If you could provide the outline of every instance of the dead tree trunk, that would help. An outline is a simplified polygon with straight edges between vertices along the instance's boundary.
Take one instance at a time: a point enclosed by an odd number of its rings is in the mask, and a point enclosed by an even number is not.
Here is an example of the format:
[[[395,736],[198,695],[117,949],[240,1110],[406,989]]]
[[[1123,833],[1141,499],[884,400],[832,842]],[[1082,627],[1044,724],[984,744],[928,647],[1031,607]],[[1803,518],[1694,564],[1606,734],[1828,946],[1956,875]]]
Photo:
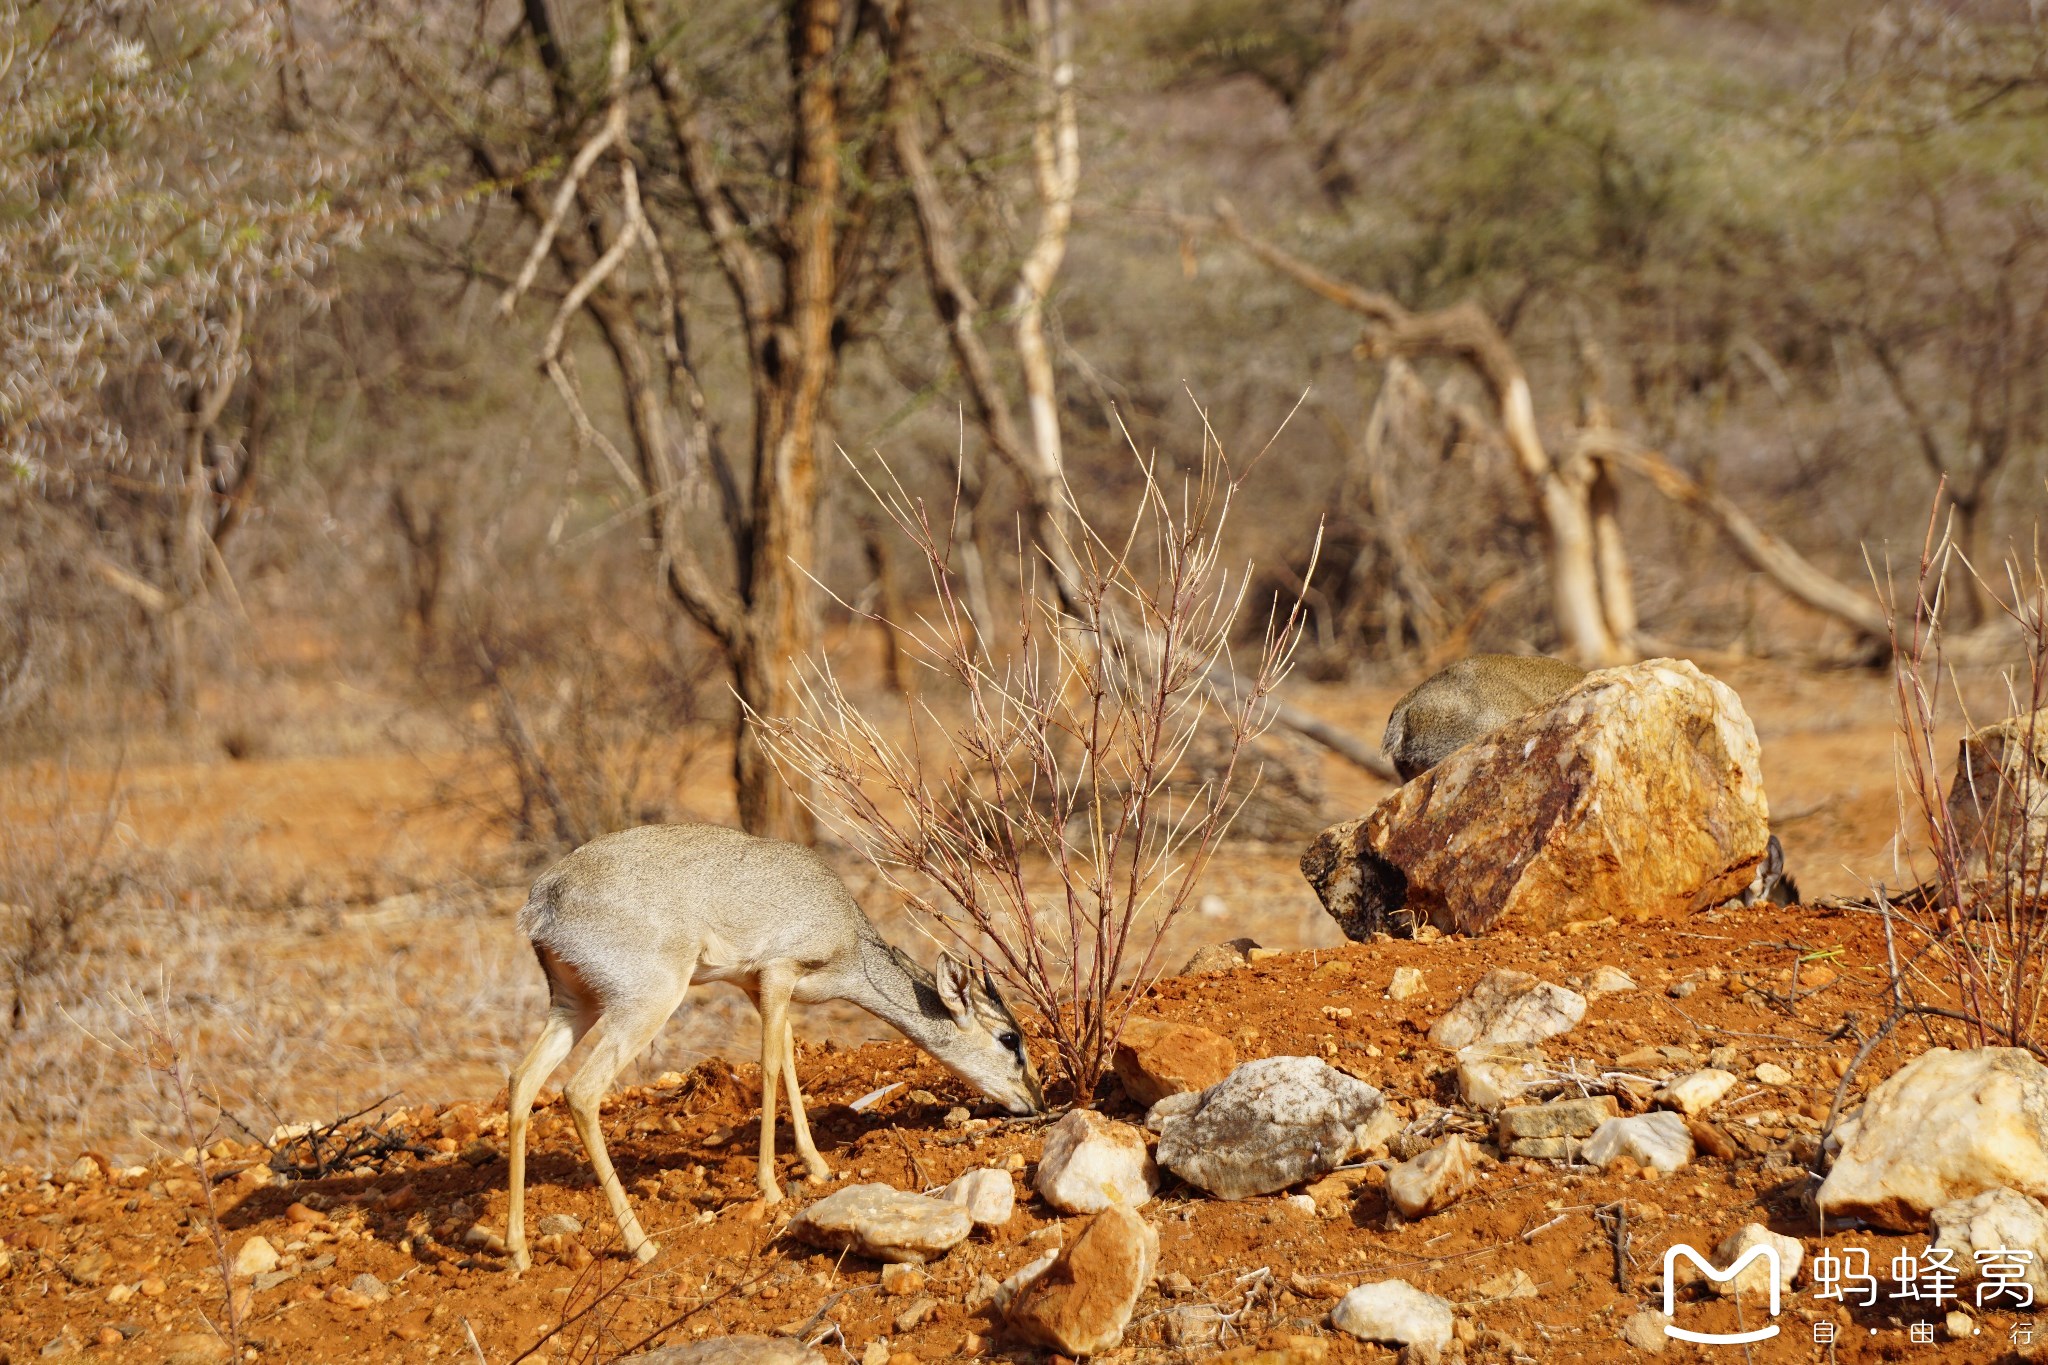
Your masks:
[[[775,169],[789,184],[772,217],[747,221],[724,179],[730,149],[640,0],[613,0],[609,7],[609,84],[602,122],[568,157],[562,180],[546,195],[473,124],[450,118],[485,175],[512,191],[537,233],[523,268],[501,302],[510,309],[550,259],[568,286],[542,348],[542,364],[569,410],[580,440],[599,451],[644,513],[663,586],[680,609],[718,641],[729,663],[741,714],[735,727],[733,768],[739,819],[752,832],[808,841],[811,817],[759,743],[754,723],[790,712],[792,668],[813,649],[816,631],[809,573],[816,557],[817,449],[850,298],[879,295],[847,284],[865,260],[858,239],[873,206],[871,172],[850,189],[841,180],[846,147],[840,64],[868,27],[847,22],[840,0],[787,0],[785,33],[790,81],[787,157]],[[681,230],[662,205],[686,204],[735,306],[751,397],[751,479],[730,467],[709,414],[690,340],[675,239]],[[596,326],[620,380],[630,453],[618,449],[589,416],[565,346],[567,326],[579,315]],[[523,15],[556,102],[553,129],[588,126],[550,5],[527,4]],[[687,475],[701,471],[716,490],[725,545],[688,520]],[[644,158],[633,146],[633,137],[667,137],[668,155]],[[653,112],[635,129],[632,101],[637,91],[651,89]],[[643,173],[671,177],[658,197],[640,192]],[[433,77],[400,61],[407,79],[426,87]],[[885,103],[894,98],[893,62],[887,63]]]
[[[1612,613],[1602,589],[1600,532],[1596,528],[1593,493],[1598,476],[1589,461],[1554,461],[1541,441],[1529,382],[1516,354],[1489,317],[1469,302],[1427,314],[1415,314],[1388,296],[1342,282],[1250,232],[1226,203],[1212,221],[1181,222],[1184,229],[1217,231],[1302,287],[1365,318],[1368,328],[1360,350],[1377,358],[1439,356],[1462,361],[1478,376],[1490,395],[1505,445],[1513,457],[1546,532],[1554,619],[1569,651],[1590,667],[1626,662],[1636,656],[1628,636],[1616,634],[1610,615],[1632,615],[1632,609]],[[1618,527],[1610,523],[1606,559],[1624,565]]]

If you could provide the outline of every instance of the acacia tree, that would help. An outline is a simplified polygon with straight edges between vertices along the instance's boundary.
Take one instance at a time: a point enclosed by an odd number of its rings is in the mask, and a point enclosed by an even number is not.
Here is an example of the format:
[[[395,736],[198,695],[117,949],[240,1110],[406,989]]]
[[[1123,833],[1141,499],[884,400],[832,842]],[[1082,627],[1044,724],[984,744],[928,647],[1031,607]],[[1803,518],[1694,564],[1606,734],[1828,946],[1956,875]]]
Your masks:
[[[160,642],[162,688],[175,716],[190,706],[189,634],[194,612],[216,598],[236,599],[224,549],[251,506],[266,422],[264,372],[254,358],[265,314],[319,295],[322,270],[336,244],[351,242],[401,200],[370,206],[378,182],[374,161],[315,141],[327,117],[308,105],[294,66],[289,12],[264,0],[233,0],[225,5],[0,5],[0,278],[0,468],[0,505],[44,592],[71,567],[142,612]],[[33,665],[31,644],[4,671],[17,688]],[[25,608],[49,617],[47,600]]]
[[[893,40],[902,23],[864,0],[789,0],[778,8],[778,36],[769,42],[754,13],[715,7],[665,9],[648,0],[612,0],[600,26],[572,27],[546,0],[526,0],[504,35],[479,44],[447,24],[385,12],[375,37],[413,94],[436,116],[479,186],[516,208],[530,237],[525,261],[503,296],[508,311],[529,291],[558,290],[540,359],[584,441],[603,455],[641,516],[663,591],[724,650],[740,702],[733,766],[741,821],[752,831],[807,839],[811,818],[779,780],[743,716],[787,711],[790,665],[816,636],[808,577],[816,556],[818,468],[840,358],[899,273],[887,221],[897,197],[880,170],[881,118],[897,79]],[[624,446],[612,441],[576,368],[576,336],[588,327],[617,385]],[[709,370],[736,358],[750,403],[743,437],[729,442]],[[736,357],[718,348],[727,329],[737,337]],[[530,65],[505,60],[523,49]]]

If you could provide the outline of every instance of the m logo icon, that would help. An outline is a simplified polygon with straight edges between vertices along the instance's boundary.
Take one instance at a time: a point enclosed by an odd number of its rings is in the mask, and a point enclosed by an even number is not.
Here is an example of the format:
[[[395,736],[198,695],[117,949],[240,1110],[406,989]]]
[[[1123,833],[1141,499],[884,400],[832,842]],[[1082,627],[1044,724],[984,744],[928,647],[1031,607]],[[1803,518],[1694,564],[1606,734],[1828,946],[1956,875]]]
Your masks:
[[[1688,1244],[1678,1243],[1668,1248],[1663,1261],[1663,1311],[1666,1317],[1674,1317],[1674,1265],[1681,1254],[1688,1258],[1710,1281],[1728,1283],[1754,1261],[1765,1259],[1769,1273],[1769,1313],[1774,1318],[1780,1310],[1780,1262],[1777,1250],[1768,1244],[1755,1245],[1741,1255],[1725,1270],[1716,1269]],[[1694,1332],[1667,1324],[1663,1331],[1672,1338],[1703,1344],[1744,1344],[1774,1337],[1781,1330],[1775,1322],[1762,1328],[1742,1333],[1719,1334]]]

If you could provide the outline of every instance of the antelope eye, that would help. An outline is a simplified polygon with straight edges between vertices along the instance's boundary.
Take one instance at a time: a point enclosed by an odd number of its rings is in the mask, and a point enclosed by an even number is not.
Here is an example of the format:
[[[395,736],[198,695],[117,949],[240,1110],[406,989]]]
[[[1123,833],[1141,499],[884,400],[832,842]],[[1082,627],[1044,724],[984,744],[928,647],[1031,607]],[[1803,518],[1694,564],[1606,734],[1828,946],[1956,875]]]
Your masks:
[[[1021,1041],[1020,1037],[1016,1032],[1006,1031],[998,1035],[997,1040],[1000,1046],[1013,1051],[1018,1051]]]

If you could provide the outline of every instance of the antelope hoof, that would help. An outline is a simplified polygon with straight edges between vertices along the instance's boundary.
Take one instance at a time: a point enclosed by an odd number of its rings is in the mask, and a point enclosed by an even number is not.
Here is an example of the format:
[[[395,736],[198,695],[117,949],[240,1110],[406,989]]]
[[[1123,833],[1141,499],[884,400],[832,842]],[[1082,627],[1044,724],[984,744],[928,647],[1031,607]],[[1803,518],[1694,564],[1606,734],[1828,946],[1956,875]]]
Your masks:
[[[765,1205],[773,1205],[780,1202],[784,1198],[783,1193],[777,1184],[771,1180],[765,1179],[758,1182],[761,1193],[761,1202]]]
[[[530,1258],[525,1248],[521,1245],[510,1249],[510,1253],[512,1268],[515,1273],[522,1273],[529,1269],[531,1264]]]
[[[815,1165],[808,1167],[807,1182],[812,1185],[820,1185],[832,1182],[833,1175],[829,1167],[822,1161]]]
[[[650,1240],[642,1240],[638,1247],[634,1249],[633,1254],[637,1262],[644,1263],[651,1262],[659,1253],[660,1249],[658,1244]]]

